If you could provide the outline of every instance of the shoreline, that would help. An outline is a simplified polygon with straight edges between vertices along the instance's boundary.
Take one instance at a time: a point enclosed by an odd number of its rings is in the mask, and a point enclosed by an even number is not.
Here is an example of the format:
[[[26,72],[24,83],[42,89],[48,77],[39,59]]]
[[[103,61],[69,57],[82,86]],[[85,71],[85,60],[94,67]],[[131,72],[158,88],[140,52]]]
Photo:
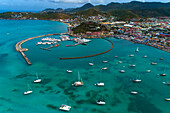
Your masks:
[[[60,22],[65,24],[66,26],[67,24],[67,28],[71,26],[70,23],[68,23],[56,20],[46,19],[37,19],[37,20],[41,20],[54,21]],[[139,44],[147,45],[148,46],[153,47],[160,50],[170,53],[170,51],[167,49],[162,49],[151,45],[142,43],[138,43]],[[13,18],[9,19],[5,18],[0,18],[0,20],[34,20],[36,19],[19,19]],[[107,36],[105,37],[95,37],[98,38],[106,38],[109,37],[107,38],[113,37],[115,36]],[[138,42],[136,42],[123,38],[125,40],[129,41],[133,43],[137,43]],[[74,34],[69,34],[67,35],[75,37]],[[82,37],[85,38],[90,38],[88,37]],[[92,38],[90,39],[94,39],[96,38]],[[67,32],[68,32],[68,31],[67,30]]]

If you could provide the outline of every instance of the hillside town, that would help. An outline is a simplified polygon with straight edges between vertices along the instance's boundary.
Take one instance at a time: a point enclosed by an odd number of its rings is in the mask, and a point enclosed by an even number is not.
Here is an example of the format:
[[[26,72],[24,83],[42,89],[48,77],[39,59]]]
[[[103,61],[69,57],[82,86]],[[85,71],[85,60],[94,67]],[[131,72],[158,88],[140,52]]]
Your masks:
[[[100,15],[98,16],[90,16],[87,18],[83,18],[79,16],[73,19],[60,19],[59,21],[66,23],[69,25],[68,29],[68,33],[73,36],[75,37],[90,38],[97,38],[110,37],[114,37],[118,39],[123,39],[131,41],[135,43],[145,44],[146,45],[151,46],[170,52],[170,17],[149,18],[147,19],[133,19],[130,21],[116,21],[116,17],[112,17],[112,16],[108,18]],[[89,25],[89,31],[84,32],[86,33],[79,32],[81,33],[74,33],[74,29],[79,26],[84,22],[86,23],[91,22],[89,21],[95,22],[106,27],[108,29],[105,31],[99,31],[100,27],[98,26]]]
[[[106,15],[102,15],[98,14],[97,16],[74,15],[66,19],[48,19],[46,20],[57,21],[68,24],[68,34],[75,37],[90,38],[94,38],[113,37],[119,39],[123,39],[131,41],[135,43],[138,43],[143,44],[157,48],[165,51],[170,52],[170,17],[140,18],[133,18],[129,20],[118,20],[116,16]],[[42,18],[41,17],[33,16],[27,16],[33,13],[29,13],[25,12],[27,13],[8,13],[8,17],[6,18],[0,18],[1,19],[8,19],[10,16],[10,19],[19,20],[42,20]],[[44,12],[39,13],[43,15]]]

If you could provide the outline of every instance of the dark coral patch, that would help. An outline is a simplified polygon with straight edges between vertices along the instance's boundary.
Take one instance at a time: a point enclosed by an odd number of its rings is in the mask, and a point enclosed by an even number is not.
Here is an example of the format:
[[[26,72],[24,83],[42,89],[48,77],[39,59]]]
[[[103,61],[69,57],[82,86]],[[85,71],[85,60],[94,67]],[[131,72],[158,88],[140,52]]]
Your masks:
[[[128,111],[130,112],[145,113],[162,113],[162,111],[156,107],[155,108],[154,104],[150,103],[150,102],[147,98],[137,95],[139,96],[137,96],[134,98],[129,98],[129,100],[131,100],[128,106]]]
[[[58,107],[51,104],[47,104],[46,107],[51,109],[56,110],[57,108]]]

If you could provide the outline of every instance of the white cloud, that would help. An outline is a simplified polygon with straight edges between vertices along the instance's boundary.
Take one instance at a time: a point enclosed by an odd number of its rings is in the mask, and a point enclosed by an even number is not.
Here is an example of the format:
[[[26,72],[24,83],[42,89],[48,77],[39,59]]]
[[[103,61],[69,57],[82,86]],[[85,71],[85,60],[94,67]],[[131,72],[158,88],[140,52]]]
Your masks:
[[[74,3],[81,4],[90,2],[90,0],[51,0],[52,2],[57,3]]]
[[[99,4],[104,3],[104,0],[50,0],[51,2],[58,3],[72,3],[81,4],[88,3]]]

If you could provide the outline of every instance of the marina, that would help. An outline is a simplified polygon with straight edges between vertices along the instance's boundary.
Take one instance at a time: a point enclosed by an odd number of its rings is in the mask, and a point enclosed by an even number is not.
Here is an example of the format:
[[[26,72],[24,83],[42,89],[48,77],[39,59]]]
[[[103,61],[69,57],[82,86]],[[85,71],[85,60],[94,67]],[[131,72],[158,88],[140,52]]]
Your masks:
[[[50,45],[35,45],[42,39],[38,38],[38,39],[28,41],[22,45],[23,49],[28,47],[29,51],[23,52],[31,61],[32,65],[26,65],[25,63],[16,51],[11,49],[8,51],[2,51],[1,59],[3,59],[1,67],[1,84],[4,88],[0,87],[2,91],[0,101],[3,105],[1,112],[6,112],[9,108],[18,113],[23,112],[25,113],[32,112],[52,113],[61,112],[60,107],[67,108],[67,106],[72,108],[68,111],[71,113],[80,112],[80,113],[86,110],[87,113],[96,113],[108,111],[113,112],[121,112],[125,113],[136,112],[135,110],[138,109],[138,112],[144,112],[149,113],[151,109],[155,113],[163,112],[167,113],[169,110],[169,92],[167,91],[169,88],[169,54],[164,52],[160,52],[159,50],[145,46],[131,43],[124,40],[119,40],[112,38],[106,38],[114,43],[114,48],[107,53],[97,56],[81,59],[60,60],[60,57],[75,54],[75,56],[81,56],[83,52],[84,48],[94,48],[94,43],[96,43],[95,52],[98,53],[110,49],[111,45],[109,42],[102,39],[93,39],[87,46],[79,45],[73,48],[65,47],[68,44],[72,44],[72,41],[64,41],[60,46],[54,49],[52,47],[50,51],[40,50],[40,46],[46,48]],[[77,74],[78,70],[80,72],[83,82],[83,86],[79,87],[72,86],[74,83],[78,86],[82,81],[78,79]],[[42,79],[41,83],[35,83],[32,81],[38,79]],[[139,83],[133,83],[134,78],[142,81]],[[87,54],[90,55],[95,51],[86,52],[83,56]],[[16,39],[10,39],[11,43],[15,44]],[[31,90],[26,87],[27,83],[31,85]],[[140,51],[135,53],[135,50],[139,46]],[[6,48],[10,45],[3,44],[2,47]],[[152,61],[157,63],[157,65],[150,65]],[[6,65],[10,63],[6,60],[12,61],[14,64]],[[24,39],[23,35],[17,40],[22,40]],[[119,70],[125,70],[125,73],[120,73]],[[144,108],[140,107],[140,103],[143,103]],[[67,73],[67,70],[71,70],[73,73]],[[166,76],[161,77],[160,74],[164,74],[165,72]],[[100,70],[105,67],[109,68],[106,70]],[[9,55],[5,57],[5,53],[9,52]],[[105,98],[98,98],[100,94]],[[129,57],[130,54],[134,54],[134,57]],[[143,55],[147,55],[147,58],[143,58]],[[136,64],[134,68],[129,66]],[[36,78],[36,72],[38,72],[38,78]],[[23,95],[25,91],[29,95]],[[93,62],[94,66],[88,64]],[[107,63],[103,63],[103,61],[108,61]],[[163,57],[163,61],[159,59]],[[122,61],[122,64],[117,62]],[[70,49],[76,50],[74,52]],[[32,93],[27,92],[28,91],[32,91]],[[63,103],[66,107],[62,106]],[[34,34],[35,36],[40,34]],[[24,105],[24,108],[20,107]],[[63,53],[62,51],[67,51]],[[15,107],[12,105],[15,104]]]

